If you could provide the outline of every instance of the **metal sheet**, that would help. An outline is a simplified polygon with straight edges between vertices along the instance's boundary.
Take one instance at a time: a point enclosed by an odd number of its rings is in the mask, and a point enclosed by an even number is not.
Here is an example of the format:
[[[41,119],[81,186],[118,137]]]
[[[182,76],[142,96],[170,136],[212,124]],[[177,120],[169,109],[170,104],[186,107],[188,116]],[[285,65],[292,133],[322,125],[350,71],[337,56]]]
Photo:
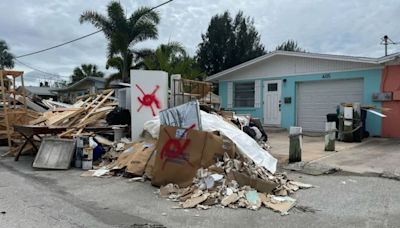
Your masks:
[[[73,155],[75,147],[74,140],[66,139],[48,138],[44,138],[41,143],[39,150],[35,158],[33,165],[34,168],[57,169],[69,169],[70,165]]]
[[[193,128],[197,130],[202,130],[200,115],[199,103],[196,99],[196,101],[191,101],[187,103],[168,109],[164,110],[159,113],[160,117],[160,121],[161,125],[166,125],[187,128],[191,127],[192,125],[196,126]]]

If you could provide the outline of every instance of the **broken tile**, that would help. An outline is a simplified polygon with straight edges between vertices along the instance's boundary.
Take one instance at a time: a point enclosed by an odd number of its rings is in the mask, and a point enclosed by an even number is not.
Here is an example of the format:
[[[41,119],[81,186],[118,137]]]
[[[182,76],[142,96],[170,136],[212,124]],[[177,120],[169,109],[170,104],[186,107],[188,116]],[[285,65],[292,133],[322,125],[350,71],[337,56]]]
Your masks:
[[[247,202],[248,200],[249,206],[248,208],[254,210],[258,210],[261,206],[261,200],[257,191],[247,191],[245,195]]]

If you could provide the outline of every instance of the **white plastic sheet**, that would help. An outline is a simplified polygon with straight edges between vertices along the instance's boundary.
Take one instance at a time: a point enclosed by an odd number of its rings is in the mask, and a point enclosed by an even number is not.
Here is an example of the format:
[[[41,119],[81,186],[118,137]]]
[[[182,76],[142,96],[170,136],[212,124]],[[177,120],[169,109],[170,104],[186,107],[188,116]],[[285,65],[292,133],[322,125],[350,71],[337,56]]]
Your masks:
[[[151,134],[152,137],[156,139],[159,137],[160,123],[160,121],[159,116],[157,116],[152,119],[144,123],[143,130],[144,130]]]
[[[248,135],[233,125],[228,123],[220,116],[211,114],[201,111],[201,119],[203,131],[219,131],[235,143],[240,153],[246,156],[252,160],[258,165],[264,167],[272,173],[275,173],[277,164],[277,160],[265,150],[260,147],[257,142]],[[144,128],[146,130],[151,134],[153,138],[158,138],[160,127],[160,121],[158,117],[157,117],[145,123]]]
[[[275,173],[276,169],[277,161],[273,156],[259,146],[257,142],[248,135],[236,127],[224,121],[222,117],[217,115],[209,114],[201,110],[201,119],[204,132],[205,131],[219,131],[235,143],[240,153],[247,156],[252,160],[258,165],[264,167],[272,173]]]

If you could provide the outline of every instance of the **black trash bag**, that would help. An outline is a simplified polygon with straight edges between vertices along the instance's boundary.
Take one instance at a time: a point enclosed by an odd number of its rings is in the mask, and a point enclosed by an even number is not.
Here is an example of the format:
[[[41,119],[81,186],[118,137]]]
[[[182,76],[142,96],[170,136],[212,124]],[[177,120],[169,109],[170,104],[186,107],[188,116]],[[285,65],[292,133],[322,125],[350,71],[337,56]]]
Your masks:
[[[252,128],[248,126],[244,126],[243,129],[244,132],[254,139],[256,139],[256,133]]]
[[[261,140],[265,142],[269,141],[268,140],[268,136],[265,131],[262,125],[260,120],[255,118],[252,118],[250,121],[249,126],[252,127],[257,127],[260,131],[262,135],[262,136]]]
[[[107,113],[106,120],[109,125],[131,125],[131,117],[130,112],[128,109],[124,109],[120,107],[116,107],[115,109],[108,114]]]

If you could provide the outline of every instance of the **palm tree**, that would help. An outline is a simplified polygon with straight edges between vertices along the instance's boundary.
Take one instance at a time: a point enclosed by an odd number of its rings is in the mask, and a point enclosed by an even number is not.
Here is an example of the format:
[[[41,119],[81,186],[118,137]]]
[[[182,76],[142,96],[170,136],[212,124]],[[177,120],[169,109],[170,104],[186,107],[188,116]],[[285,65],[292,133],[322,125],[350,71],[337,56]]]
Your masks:
[[[72,83],[82,80],[84,78],[89,76],[94,77],[104,77],[104,73],[100,71],[97,70],[97,66],[93,64],[83,64],[79,67],[74,68],[73,73],[71,77],[72,79]]]
[[[0,69],[2,70],[6,68],[13,68],[14,66],[14,62],[13,60],[14,56],[9,52],[9,48],[7,44],[4,40],[0,40]]]
[[[146,69],[146,67],[143,61],[145,57],[152,55],[154,51],[150,49],[140,49],[142,50],[135,51],[135,50],[130,52],[128,56],[128,65],[131,66],[130,69]],[[122,78],[123,66],[123,58],[119,55],[115,55],[115,56],[108,59],[106,65],[106,69],[112,68],[117,70],[118,72],[112,74],[107,77],[106,82],[106,87],[108,87],[111,82],[117,80],[121,80]]]
[[[161,44],[154,52],[143,59],[143,63],[146,67],[146,69],[153,70],[162,70],[168,72],[169,75],[174,74],[181,74],[183,78],[188,78],[192,79],[197,78],[202,78],[203,75],[199,67],[198,68],[196,62],[193,57],[188,56],[184,48],[180,43],[176,42],[170,42],[166,44]]]
[[[129,48],[140,42],[150,39],[156,39],[158,36],[157,26],[159,22],[159,14],[147,7],[142,7],[133,12],[129,18],[127,18],[120,3],[113,1],[107,7],[107,15],[103,15],[93,11],[87,11],[82,14],[80,18],[80,23],[88,22],[92,24],[96,27],[102,30],[109,42],[108,45],[108,57],[109,59],[116,56],[120,56],[122,60],[122,67],[121,76],[124,82],[128,82],[130,77],[131,57],[132,53]]]

